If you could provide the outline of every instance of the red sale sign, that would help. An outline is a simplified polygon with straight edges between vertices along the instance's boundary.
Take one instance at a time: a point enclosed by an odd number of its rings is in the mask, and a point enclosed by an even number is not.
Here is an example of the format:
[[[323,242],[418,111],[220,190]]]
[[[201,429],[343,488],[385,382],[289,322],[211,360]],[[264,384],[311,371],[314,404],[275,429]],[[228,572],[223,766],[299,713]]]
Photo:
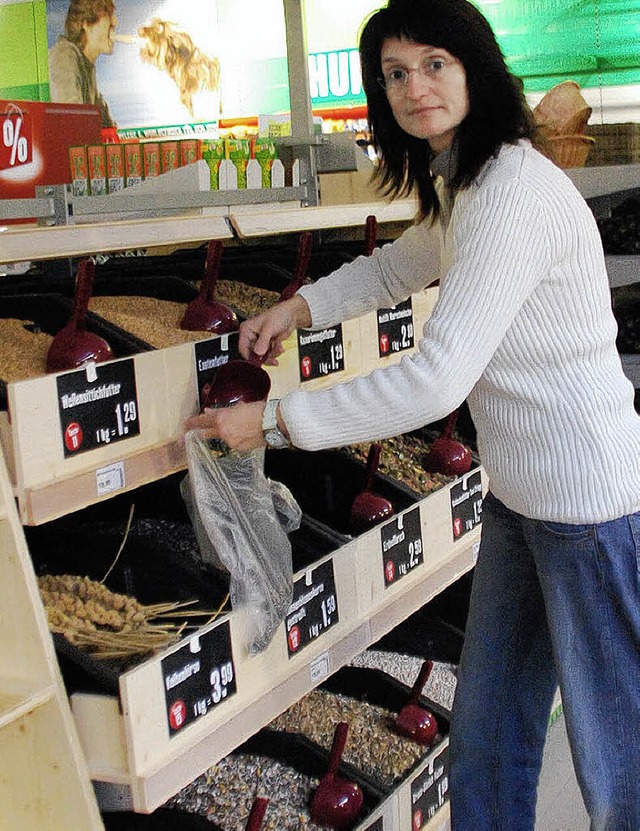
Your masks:
[[[12,105],[8,111],[2,114],[0,150],[0,170],[16,167],[30,163],[33,157],[32,144],[32,127],[29,112],[24,112],[16,105]]]

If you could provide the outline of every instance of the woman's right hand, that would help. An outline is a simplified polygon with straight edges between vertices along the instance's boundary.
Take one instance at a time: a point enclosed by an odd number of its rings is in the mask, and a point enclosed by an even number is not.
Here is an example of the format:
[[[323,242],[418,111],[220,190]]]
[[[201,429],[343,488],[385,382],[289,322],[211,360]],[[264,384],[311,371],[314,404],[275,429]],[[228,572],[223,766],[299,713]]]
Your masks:
[[[272,366],[278,366],[277,358],[284,352],[283,342],[298,328],[309,328],[312,322],[309,307],[301,295],[296,294],[291,299],[278,303],[266,311],[242,323],[240,327],[239,348],[241,355],[247,359],[258,357],[262,363]]]

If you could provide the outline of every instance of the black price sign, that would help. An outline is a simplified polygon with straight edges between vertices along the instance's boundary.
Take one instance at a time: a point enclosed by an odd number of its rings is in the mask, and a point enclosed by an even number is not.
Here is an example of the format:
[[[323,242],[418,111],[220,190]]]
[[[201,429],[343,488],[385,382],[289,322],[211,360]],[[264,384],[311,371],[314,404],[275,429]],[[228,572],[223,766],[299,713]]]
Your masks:
[[[449,797],[449,749],[447,745],[411,783],[412,825],[412,831],[419,831],[436,813],[445,803]]]
[[[381,535],[382,555],[385,585],[387,587],[408,574],[412,570],[423,562],[423,548],[421,531],[420,508],[417,506],[410,511],[394,518],[380,528]]]
[[[384,831],[384,819],[385,818],[381,817],[375,821],[364,830],[366,831]]]
[[[300,379],[303,382],[326,376],[344,370],[344,353],[342,323],[334,327],[318,331],[299,329],[297,333]]]
[[[187,725],[230,698],[237,691],[229,622],[226,622],[203,634],[193,636],[181,648],[161,660],[161,667],[170,737],[174,735]]]
[[[481,471],[477,470],[467,475],[459,482],[454,484],[450,492],[451,502],[452,529],[454,541],[456,541],[479,525],[482,520],[482,490]]]
[[[308,644],[320,636],[339,621],[339,616],[333,564],[331,559],[313,569],[308,570],[303,577],[295,581],[293,591],[293,600],[285,619],[288,653],[290,657],[299,652]]]
[[[239,358],[239,333],[235,332],[194,343],[194,350],[199,400],[199,409],[201,409],[210,391],[211,383],[217,368],[231,360]]]
[[[379,356],[384,357],[388,355],[414,348],[414,328],[412,304],[412,300],[410,296],[408,299],[393,307],[378,309],[377,314],[378,342]]]
[[[130,438],[140,433],[134,360],[130,358],[103,364],[89,364],[85,367],[56,377],[59,413],[65,458],[100,446]]]

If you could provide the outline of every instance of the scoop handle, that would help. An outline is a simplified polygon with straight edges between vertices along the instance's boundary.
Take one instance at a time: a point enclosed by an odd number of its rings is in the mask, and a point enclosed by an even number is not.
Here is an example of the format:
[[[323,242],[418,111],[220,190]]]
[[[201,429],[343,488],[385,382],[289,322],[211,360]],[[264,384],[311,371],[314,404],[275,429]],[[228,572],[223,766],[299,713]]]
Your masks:
[[[310,231],[300,233],[297,256],[292,278],[288,285],[284,288],[280,296],[281,301],[291,299],[303,284],[306,277],[311,254],[313,236]]]
[[[366,217],[365,232],[365,250],[366,256],[371,256],[376,247],[378,226],[377,220],[374,214]]]
[[[452,436],[458,417],[459,409],[456,409],[450,413],[447,419],[447,421],[443,429],[440,437],[444,439],[450,440]]]
[[[246,826],[244,831],[259,831],[261,827],[269,801],[267,798],[261,797],[256,797],[253,802]]]
[[[200,294],[203,300],[208,303],[212,302],[216,283],[220,272],[221,262],[223,251],[223,242],[220,240],[213,240],[208,243],[204,275]]]
[[[410,704],[415,704],[420,696],[425,685],[431,673],[433,666],[433,661],[427,659],[422,665],[416,680],[411,690],[408,702]]]
[[[77,267],[76,282],[72,312],[70,322],[76,330],[84,330],[86,315],[92,294],[95,272],[95,262],[91,259],[82,259]]]
[[[373,488],[373,484],[374,478],[378,470],[382,447],[381,443],[373,443],[370,447],[367,458],[366,473],[366,481],[365,490],[370,492]]]
[[[349,726],[347,722],[339,722],[336,726],[334,733],[328,766],[327,773],[333,776],[337,774],[339,765],[345,748]]]

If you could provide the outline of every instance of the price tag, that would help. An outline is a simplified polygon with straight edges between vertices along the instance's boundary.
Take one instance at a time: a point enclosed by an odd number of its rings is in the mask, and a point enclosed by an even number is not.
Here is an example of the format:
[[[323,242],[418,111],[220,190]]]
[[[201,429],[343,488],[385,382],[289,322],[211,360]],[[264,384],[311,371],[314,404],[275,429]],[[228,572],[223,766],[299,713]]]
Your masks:
[[[299,364],[300,380],[303,382],[326,376],[344,370],[344,353],[342,323],[337,326],[319,331],[314,331],[303,329],[297,330]]]
[[[330,559],[315,568],[308,570],[304,576],[294,582],[293,600],[285,619],[287,645],[289,657],[300,652],[305,646],[319,637],[339,621],[339,615],[333,565],[333,561]]]
[[[449,797],[448,779],[449,775],[449,749],[447,745],[439,754],[432,759],[428,765],[411,783],[412,825],[412,831],[420,831],[445,803]]]
[[[140,434],[134,360],[130,358],[103,364],[90,364],[80,369],[59,375],[56,379],[59,413],[65,458],[111,443],[124,440]]]
[[[412,304],[412,300],[410,296],[408,299],[393,307],[378,309],[377,314],[378,342],[379,356],[384,357],[388,355],[414,348],[414,328]]]
[[[417,506],[409,512],[398,515],[382,526],[380,530],[385,587],[395,583],[423,562],[423,547],[421,531],[420,508]]]
[[[217,368],[231,360],[239,357],[239,333],[235,332],[230,334],[220,336],[201,341],[195,342],[194,347],[194,354],[199,398],[198,405],[200,410],[210,390],[213,377]]]
[[[453,540],[456,541],[471,531],[482,522],[482,490],[481,471],[477,470],[468,474],[459,482],[454,484],[450,492]]]
[[[0,171],[19,167],[30,163],[33,157],[31,116],[28,112],[24,112],[12,103],[7,111],[0,113],[1,129],[0,154]]]
[[[167,717],[170,737],[174,735],[188,724],[205,715],[212,709],[228,700],[237,691],[229,621],[225,622],[203,634],[195,635],[179,649],[161,660],[161,670],[167,708]]]
[[[102,496],[125,488],[125,476],[124,463],[121,461],[97,470],[96,471],[96,477],[97,495]]]
[[[366,827],[365,831],[385,831],[384,822],[384,817],[380,817],[375,821],[371,824]]]

